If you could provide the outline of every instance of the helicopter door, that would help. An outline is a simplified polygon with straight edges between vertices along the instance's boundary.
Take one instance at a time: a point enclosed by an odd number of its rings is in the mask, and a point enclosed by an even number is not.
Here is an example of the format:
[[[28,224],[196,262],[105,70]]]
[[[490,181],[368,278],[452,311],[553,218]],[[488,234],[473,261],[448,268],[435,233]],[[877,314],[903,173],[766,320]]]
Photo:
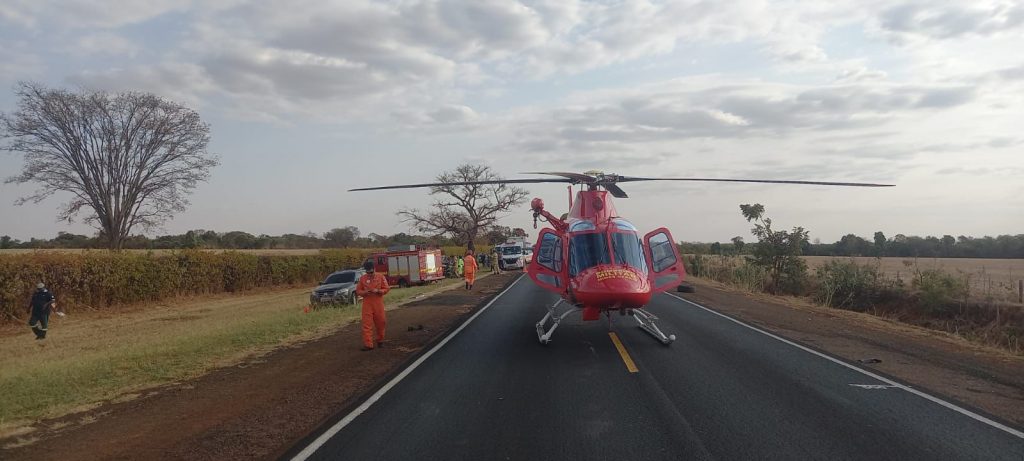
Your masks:
[[[567,281],[563,239],[551,229],[543,229],[538,237],[537,247],[527,271],[530,277],[541,287],[560,294],[566,292]]]
[[[682,282],[685,276],[685,270],[679,252],[669,231],[665,228],[660,228],[647,234],[644,239],[648,267],[650,271],[649,277],[653,293],[667,291]]]

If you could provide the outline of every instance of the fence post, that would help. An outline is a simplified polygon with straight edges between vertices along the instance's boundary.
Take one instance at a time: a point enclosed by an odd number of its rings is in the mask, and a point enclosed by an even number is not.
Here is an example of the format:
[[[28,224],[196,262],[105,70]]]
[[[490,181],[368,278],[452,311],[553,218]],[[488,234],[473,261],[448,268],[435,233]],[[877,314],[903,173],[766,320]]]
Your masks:
[[[1018,281],[1018,303],[1024,303],[1024,279]]]

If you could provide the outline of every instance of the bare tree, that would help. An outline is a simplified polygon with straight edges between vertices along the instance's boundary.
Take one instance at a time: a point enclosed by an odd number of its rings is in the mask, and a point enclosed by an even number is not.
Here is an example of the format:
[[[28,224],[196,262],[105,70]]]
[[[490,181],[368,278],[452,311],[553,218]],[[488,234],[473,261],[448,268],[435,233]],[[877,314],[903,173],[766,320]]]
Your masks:
[[[209,176],[209,170],[218,164],[216,157],[207,153],[209,126],[191,109],[149,93],[127,92],[112,94],[100,91],[72,91],[46,88],[36,83],[20,83],[15,91],[19,100],[17,110],[10,114],[0,114],[0,132],[6,142],[0,149],[24,153],[25,164],[20,174],[6,179],[7,183],[38,183],[42,186],[31,195],[19,199],[16,203],[39,202],[58,191],[71,192],[73,199],[61,207],[60,219],[70,221],[83,209],[92,211],[83,219],[98,230],[111,249],[119,249],[133,228],[152,229],[183,210],[188,203],[186,195]]]
[[[446,185],[431,187],[431,194],[442,196],[434,202],[432,211],[424,212],[414,209],[401,211],[397,214],[418,231],[439,235],[447,235],[459,242],[463,242],[471,249],[475,249],[474,243],[477,237],[496,224],[497,220],[511,208],[524,202],[528,193],[525,189],[505,184],[457,184],[465,182],[488,181],[499,181],[503,179],[487,166],[481,165],[464,164],[451,171],[443,173],[437,177],[437,183],[446,183]]]

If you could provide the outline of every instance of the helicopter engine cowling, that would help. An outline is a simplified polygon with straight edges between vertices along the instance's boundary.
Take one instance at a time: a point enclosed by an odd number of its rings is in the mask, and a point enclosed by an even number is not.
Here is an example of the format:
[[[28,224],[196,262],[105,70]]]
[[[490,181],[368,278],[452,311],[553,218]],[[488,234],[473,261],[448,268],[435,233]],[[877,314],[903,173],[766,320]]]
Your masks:
[[[599,265],[580,272],[572,281],[572,290],[576,303],[591,309],[606,310],[632,309],[641,308],[651,300],[651,287],[646,274],[635,268],[624,265]],[[585,316],[583,320],[590,320],[590,316]]]

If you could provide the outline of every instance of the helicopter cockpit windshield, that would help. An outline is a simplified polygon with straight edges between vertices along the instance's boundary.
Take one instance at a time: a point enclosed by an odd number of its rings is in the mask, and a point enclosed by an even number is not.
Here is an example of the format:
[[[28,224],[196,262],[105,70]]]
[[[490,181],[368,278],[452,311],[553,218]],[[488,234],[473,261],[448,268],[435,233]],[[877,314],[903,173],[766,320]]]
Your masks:
[[[569,268],[570,276],[574,276],[583,271],[591,267],[604,264],[610,264],[610,254],[605,234],[595,232],[591,233],[578,234],[571,236],[569,247]]]
[[[627,265],[639,270],[646,275],[647,267],[642,244],[637,234],[632,232],[610,232],[615,262],[617,264]]]
[[[587,269],[596,266],[606,264],[616,264],[630,266],[646,274],[647,266],[642,243],[633,225],[622,219],[613,219],[614,226],[609,226],[606,232],[588,232],[571,235],[569,245],[569,268],[570,276],[574,276]],[[594,229],[592,223],[578,222],[570,227],[570,231],[584,231]]]

